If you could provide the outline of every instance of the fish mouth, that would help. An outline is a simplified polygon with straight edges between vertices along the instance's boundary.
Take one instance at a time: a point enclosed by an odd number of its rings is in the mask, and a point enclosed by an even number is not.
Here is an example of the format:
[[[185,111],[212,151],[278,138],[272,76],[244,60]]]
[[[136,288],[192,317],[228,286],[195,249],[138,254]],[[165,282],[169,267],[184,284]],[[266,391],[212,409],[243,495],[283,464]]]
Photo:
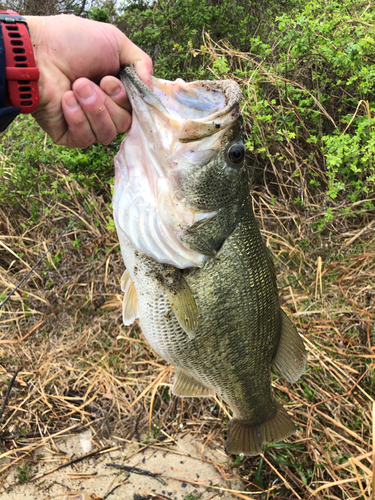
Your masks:
[[[240,115],[239,104],[241,92],[237,84],[233,80],[213,81],[199,81],[187,83],[179,78],[174,82],[153,78],[154,91],[141,81],[131,66],[125,66],[119,75],[127,91],[133,110],[144,126],[155,126],[159,123],[157,110],[161,115],[164,125],[168,124],[173,130],[173,134],[178,142],[184,143],[199,140],[214,135],[220,136],[219,131],[231,126],[237,121]]]
[[[180,268],[195,266],[203,266],[207,256],[187,248],[181,241],[181,234],[199,220],[214,216],[217,207],[197,207],[181,192],[178,177],[179,171],[206,164],[222,151],[226,136],[235,126],[241,116],[239,106],[241,92],[237,84],[231,80],[217,81],[200,81],[187,83],[179,79],[174,82],[153,78],[153,91],[139,78],[132,66],[125,66],[119,73],[132,106],[132,125],[123,142],[115,161],[115,184],[113,204],[117,229],[129,239],[133,247],[160,262],[168,263]]]

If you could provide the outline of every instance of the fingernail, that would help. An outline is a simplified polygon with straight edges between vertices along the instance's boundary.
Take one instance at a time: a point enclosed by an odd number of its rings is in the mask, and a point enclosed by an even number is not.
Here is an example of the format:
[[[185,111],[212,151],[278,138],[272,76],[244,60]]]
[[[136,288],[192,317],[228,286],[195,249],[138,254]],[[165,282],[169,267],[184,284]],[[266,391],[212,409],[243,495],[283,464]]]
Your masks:
[[[114,81],[110,81],[107,85],[107,95],[111,97],[115,97],[118,96],[123,88],[124,87],[122,87]]]
[[[93,95],[93,89],[91,84],[90,83],[86,83],[77,87],[76,91],[78,95],[81,99],[87,100],[90,99]]]
[[[71,93],[67,95],[65,100],[68,107],[71,108],[78,108],[79,106],[79,104],[75,97],[73,93]]]

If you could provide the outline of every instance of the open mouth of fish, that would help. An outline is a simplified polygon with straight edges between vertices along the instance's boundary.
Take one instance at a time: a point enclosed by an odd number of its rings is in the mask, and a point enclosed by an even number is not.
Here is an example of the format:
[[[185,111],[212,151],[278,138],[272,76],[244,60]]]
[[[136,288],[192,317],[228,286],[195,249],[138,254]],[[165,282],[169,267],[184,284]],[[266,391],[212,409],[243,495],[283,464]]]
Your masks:
[[[192,197],[184,187],[184,181],[192,170],[205,165],[216,157],[226,154],[233,143],[233,129],[240,126],[239,102],[241,95],[238,85],[232,81],[210,81],[186,83],[182,80],[171,82],[153,78],[153,92],[137,77],[133,68],[128,66],[122,70],[121,78],[127,91],[133,110],[132,125],[115,160],[115,184],[113,202],[117,230],[137,250],[161,263],[169,263],[178,268],[202,267],[207,259],[206,255],[188,247],[181,239],[184,232],[203,219],[212,217],[219,208],[212,203]]]

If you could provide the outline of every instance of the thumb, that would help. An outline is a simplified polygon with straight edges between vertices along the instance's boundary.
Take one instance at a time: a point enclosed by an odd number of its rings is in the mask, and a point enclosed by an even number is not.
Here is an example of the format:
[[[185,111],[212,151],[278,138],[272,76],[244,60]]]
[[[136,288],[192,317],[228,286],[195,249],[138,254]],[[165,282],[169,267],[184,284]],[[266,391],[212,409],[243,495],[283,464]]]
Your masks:
[[[151,76],[152,76],[153,68],[152,59],[141,49],[130,40],[121,32],[121,36],[118,41],[120,65],[134,64],[135,69],[137,73],[144,83],[146,83],[152,90],[153,86]]]

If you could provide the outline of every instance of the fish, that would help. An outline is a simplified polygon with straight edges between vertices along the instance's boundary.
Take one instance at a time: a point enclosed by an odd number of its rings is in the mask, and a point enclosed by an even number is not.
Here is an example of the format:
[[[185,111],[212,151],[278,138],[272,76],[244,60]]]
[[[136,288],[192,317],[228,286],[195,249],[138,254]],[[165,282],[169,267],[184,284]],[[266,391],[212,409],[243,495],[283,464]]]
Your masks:
[[[244,126],[240,108],[241,91],[237,83],[231,80],[186,82],[180,79],[173,82],[153,77],[153,90],[140,80],[132,66],[122,68],[120,75],[132,107],[132,123],[115,159],[115,181],[113,197],[114,220],[126,269],[120,282],[124,293],[123,322],[130,326],[137,317],[145,338],[155,352],[175,367],[175,377],[172,388],[173,394],[182,397],[209,397],[218,394],[231,408],[233,416],[230,422],[225,446],[228,453],[250,455],[260,454],[264,445],[284,440],[295,432],[295,426],[287,411],[274,397],[271,384],[271,370],[273,365],[288,382],[296,382],[306,368],[306,351],[302,339],[292,322],[280,306],[273,258],[263,239],[253,211],[248,168],[245,161]]]

